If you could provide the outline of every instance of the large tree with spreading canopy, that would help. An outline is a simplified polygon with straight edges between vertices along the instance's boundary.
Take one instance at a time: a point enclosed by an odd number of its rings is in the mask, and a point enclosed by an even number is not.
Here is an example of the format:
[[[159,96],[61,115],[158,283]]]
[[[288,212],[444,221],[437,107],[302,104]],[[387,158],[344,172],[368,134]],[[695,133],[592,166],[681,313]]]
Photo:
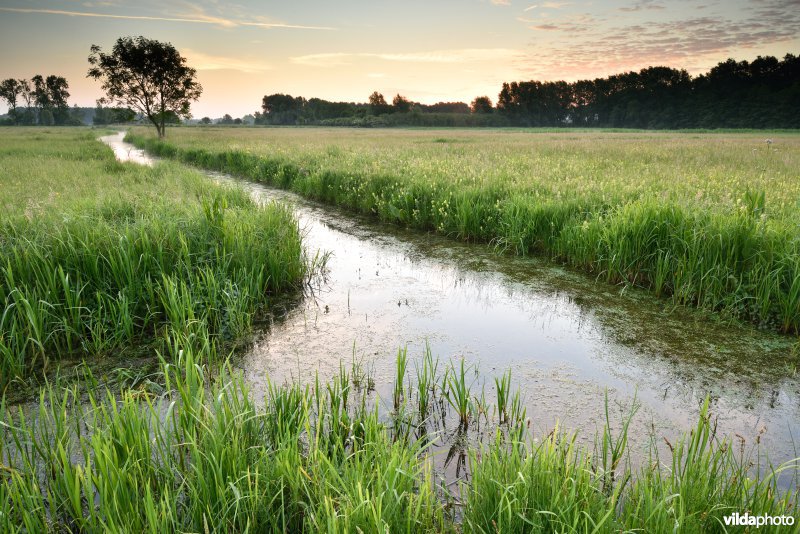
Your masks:
[[[180,117],[190,118],[190,103],[201,95],[202,87],[196,80],[196,70],[190,67],[171,43],[164,43],[140,36],[118,38],[110,54],[104,53],[98,45],[92,45],[90,51],[88,77],[101,80],[106,96],[98,101],[102,104],[114,104],[130,108],[144,115],[156,127],[159,138],[164,138],[166,119],[171,112]]]

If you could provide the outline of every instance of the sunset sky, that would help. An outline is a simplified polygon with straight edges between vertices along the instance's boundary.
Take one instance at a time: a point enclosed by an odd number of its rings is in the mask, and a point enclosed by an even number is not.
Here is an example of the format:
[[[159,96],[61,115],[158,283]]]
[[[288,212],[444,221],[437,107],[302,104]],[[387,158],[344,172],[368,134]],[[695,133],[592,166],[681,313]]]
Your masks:
[[[241,116],[259,109],[263,95],[278,92],[333,100],[364,101],[373,90],[381,91],[389,100],[397,93],[424,103],[459,100],[468,102],[480,94],[496,99],[503,81],[591,78],[660,64],[698,73],[729,57],[752,60],[758,55],[800,54],[800,0],[671,0],[571,1],[469,0],[416,1],[303,1],[283,2],[207,0],[196,2],[162,0],[116,1],[74,1],[0,0],[0,78],[29,78],[36,73],[65,75],[70,85],[70,104],[93,106],[100,94],[99,83],[85,77],[90,44],[109,50],[119,36],[140,35],[173,43],[196,69],[205,93],[192,109],[195,117]]]

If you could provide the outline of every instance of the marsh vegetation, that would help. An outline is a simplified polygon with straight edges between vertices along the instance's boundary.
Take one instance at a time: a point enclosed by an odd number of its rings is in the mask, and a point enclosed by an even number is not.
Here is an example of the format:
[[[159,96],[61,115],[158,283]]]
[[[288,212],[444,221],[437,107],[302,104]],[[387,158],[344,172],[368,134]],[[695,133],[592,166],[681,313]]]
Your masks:
[[[660,133],[412,131],[348,132],[320,129],[278,130],[179,129],[169,142],[159,142],[140,131],[129,136],[131,141],[161,156],[172,157],[205,168],[224,171],[293,190],[304,196],[343,207],[407,227],[437,232],[463,240],[481,241],[518,254],[542,254],[584,270],[609,283],[643,287],[680,305],[696,306],[790,334],[800,333],[800,242],[797,238],[800,154],[800,138],[791,134],[774,136],[777,142],[765,143],[762,134],[694,135]]]
[[[95,139],[97,132],[3,130],[2,248],[4,310],[0,335],[7,392],[66,360],[144,356],[154,364],[150,373],[110,383],[85,366],[78,381],[55,379],[42,388],[37,403],[15,406],[5,399],[0,407],[0,525],[6,531],[306,531],[509,532],[724,531],[723,517],[735,512],[798,516],[795,462],[765,467],[759,450],[718,432],[711,399],[706,399],[690,432],[665,444],[655,434],[643,461],[631,461],[630,430],[637,404],[620,416],[607,404],[593,447],[583,445],[568,424],[537,433],[515,375],[501,367],[485,387],[485,370],[463,358],[441,360],[429,349],[420,354],[400,348],[386,383],[359,362],[339,363],[335,375],[280,382],[269,379],[261,396],[226,358],[279,296],[298,293],[314,267],[303,247],[295,213],[286,205],[256,202],[244,188],[216,183],[176,162],[163,161],[151,168],[120,163]],[[677,304],[699,307],[796,334],[798,314],[791,314],[792,272],[797,279],[796,213],[788,204],[797,198],[797,138],[787,136],[773,146],[739,154],[743,137],[650,137],[514,132],[400,132],[327,136],[325,130],[208,130],[200,134],[178,129],[168,144],[131,136],[158,154],[277,185],[396,224],[490,245],[519,255],[538,254],[591,271],[601,281],[643,287]],[[757,287],[771,305],[759,316]],[[724,195],[743,187],[742,201]],[[765,168],[740,166],[751,157]],[[735,284],[739,302],[724,293]],[[449,478],[453,465],[467,475]],[[786,311],[778,296],[788,290]]]

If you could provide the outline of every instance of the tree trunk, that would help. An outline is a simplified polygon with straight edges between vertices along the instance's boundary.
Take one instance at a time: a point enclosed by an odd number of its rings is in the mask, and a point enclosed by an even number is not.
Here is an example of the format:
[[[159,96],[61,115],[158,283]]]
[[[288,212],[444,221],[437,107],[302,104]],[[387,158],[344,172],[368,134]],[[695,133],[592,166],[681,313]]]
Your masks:
[[[164,137],[163,127],[155,117],[149,114],[148,113],[147,117],[154,126],[156,127],[159,139],[163,139]]]

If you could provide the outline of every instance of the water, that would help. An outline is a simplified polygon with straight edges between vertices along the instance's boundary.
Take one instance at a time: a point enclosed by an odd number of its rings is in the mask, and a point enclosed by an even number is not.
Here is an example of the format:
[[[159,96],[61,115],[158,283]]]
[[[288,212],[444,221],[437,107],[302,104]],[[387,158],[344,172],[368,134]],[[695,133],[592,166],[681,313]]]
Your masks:
[[[144,150],[139,149],[132,145],[121,141],[125,134],[117,133],[117,134],[101,137],[100,140],[111,148],[114,152],[116,158],[121,161],[128,161],[143,165],[152,166],[155,161],[147,155]]]
[[[534,437],[549,433],[558,421],[590,444],[605,421],[604,402],[607,394],[616,425],[636,397],[641,405],[630,431],[633,454],[643,454],[652,438],[672,440],[695,424],[701,403],[708,394],[719,433],[759,445],[774,464],[798,457],[793,441],[800,428],[800,378],[795,370],[800,363],[790,348],[796,339],[727,323],[699,311],[671,307],[667,302],[635,290],[612,286],[534,258],[522,258],[499,254],[484,245],[459,243],[436,235],[405,231],[310,202],[293,194],[209,172],[217,182],[235,181],[248,189],[259,202],[281,201],[292,206],[301,226],[307,252],[329,251],[327,278],[308,297],[275,317],[237,362],[258,398],[264,395],[268,375],[272,381],[313,380],[316,373],[325,381],[354,360],[372,372],[383,399],[392,381],[397,348],[408,346],[411,373],[427,343],[442,362],[463,358],[480,369],[472,388],[478,394],[484,385],[488,401],[495,397],[491,378],[511,368],[514,385],[523,391]],[[123,133],[103,138],[122,160],[130,153],[138,163],[152,164],[151,158],[122,142]]]

